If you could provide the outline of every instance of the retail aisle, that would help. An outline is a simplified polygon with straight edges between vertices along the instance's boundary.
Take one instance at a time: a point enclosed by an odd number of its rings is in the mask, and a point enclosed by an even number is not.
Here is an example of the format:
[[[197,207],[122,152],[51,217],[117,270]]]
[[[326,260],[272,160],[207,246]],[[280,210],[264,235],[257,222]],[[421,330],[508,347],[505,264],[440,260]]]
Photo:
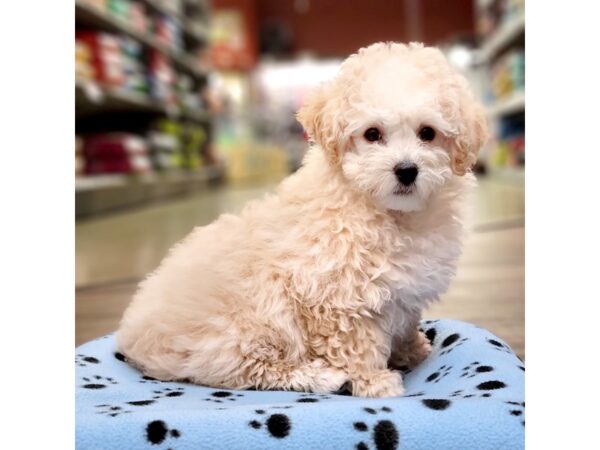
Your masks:
[[[207,224],[223,212],[237,211],[250,199],[255,198],[272,189],[273,185],[247,188],[225,187],[184,199],[156,205],[135,211],[79,222],[76,228],[76,283],[76,344],[81,343],[114,330],[135,289],[137,281],[158,264],[170,246],[183,237],[195,226]],[[524,211],[523,187],[517,184],[484,179],[477,190],[474,229],[466,244],[465,251],[460,261],[457,276],[447,294],[425,314],[429,318],[452,318],[470,321],[493,331],[510,344],[520,356],[524,356]]]
[[[83,287],[110,284],[138,279],[155,268],[173,244],[184,237],[196,226],[206,225],[223,213],[240,210],[246,202],[274,189],[275,183],[251,187],[219,187],[186,198],[160,203],[141,209],[99,218],[80,221],[76,226],[76,287]]]

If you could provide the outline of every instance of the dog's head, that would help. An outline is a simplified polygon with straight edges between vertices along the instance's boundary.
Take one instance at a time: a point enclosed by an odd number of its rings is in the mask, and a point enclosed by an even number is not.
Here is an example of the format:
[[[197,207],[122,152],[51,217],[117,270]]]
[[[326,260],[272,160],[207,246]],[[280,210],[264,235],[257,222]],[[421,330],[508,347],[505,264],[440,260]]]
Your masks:
[[[362,49],[345,61],[335,79],[319,87],[309,98],[298,114],[298,118],[311,138],[323,149],[330,164],[340,168],[344,176],[355,189],[367,194],[388,209],[409,212],[423,209],[429,196],[443,189],[450,177],[464,175],[475,163],[479,150],[487,138],[488,134],[483,108],[475,101],[464,77],[452,69],[441,52],[437,49],[417,44],[378,43]]]

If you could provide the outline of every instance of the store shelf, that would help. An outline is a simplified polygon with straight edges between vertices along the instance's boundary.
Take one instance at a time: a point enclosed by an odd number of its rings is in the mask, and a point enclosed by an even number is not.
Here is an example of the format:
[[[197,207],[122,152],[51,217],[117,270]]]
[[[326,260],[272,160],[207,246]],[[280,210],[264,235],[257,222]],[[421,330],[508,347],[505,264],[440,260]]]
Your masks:
[[[487,112],[490,117],[496,118],[510,114],[521,112],[525,110],[525,92],[518,92],[513,94],[513,95],[506,99],[499,100],[495,103],[487,107]]]
[[[113,111],[118,110],[139,111],[152,112],[164,114],[170,117],[179,118],[179,117],[200,123],[204,123],[211,120],[210,114],[206,111],[181,110],[177,108],[164,106],[165,104],[144,94],[116,89],[102,87],[96,83],[91,82],[87,83],[79,81],[76,82],[76,104],[79,112]]]
[[[525,31],[525,16],[523,12],[516,18],[500,26],[483,44],[481,48],[481,58],[483,62],[488,62],[496,56],[501,51],[523,35]]]
[[[170,172],[160,173],[152,173],[140,175],[112,174],[106,175],[84,176],[76,179],[76,192],[95,191],[105,189],[111,189],[139,185],[144,185],[171,184],[171,185],[192,183],[200,181],[208,181],[217,179],[223,176],[223,168],[220,166],[208,166],[196,171],[191,171],[187,172],[174,170]]]
[[[206,72],[196,63],[192,63],[193,56],[171,49],[159,42],[151,36],[145,33],[141,32],[130,26],[125,22],[80,0],[76,1],[76,21],[80,23],[107,31],[125,34],[131,38],[136,40],[148,48],[154,49],[162,53],[170,59],[179,68],[197,77],[202,78],[206,76]]]
[[[207,25],[201,24],[203,25],[193,24],[187,20],[183,20],[183,29],[186,34],[197,42],[207,44],[209,37],[209,30]]]
[[[195,171],[172,171],[158,174],[154,173],[142,175],[109,175],[87,176],[76,179],[75,188],[76,214],[78,218],[117,210],[143,204],[154,201],[199,191],[213,184],[218,183],[224,178],[225,171],[223,166],[208,166]]]
[[[172,10],[165,6],[160,1],[154,0],[144,0],[144,2],[151,10],[160,14],[166,15],[173,19],[187,36],[190,37],[199,43],[208,43],[208,31],[206,28],[193,26],[190,21],[183,18],[176,11]]]
[[[116,174],[118,175],[104,175],[84,177],[76,179],[76,192],[90,191],[94,190],[117,187],[126,185],[128,181],[128,176],[126,175]]]
[[[176,11],[171,9],[164,5],[161,1],[155,0],[142,0],[148,7],[154,11],[162,14],[167,15],[175,19],[180,19],[180,15]]]

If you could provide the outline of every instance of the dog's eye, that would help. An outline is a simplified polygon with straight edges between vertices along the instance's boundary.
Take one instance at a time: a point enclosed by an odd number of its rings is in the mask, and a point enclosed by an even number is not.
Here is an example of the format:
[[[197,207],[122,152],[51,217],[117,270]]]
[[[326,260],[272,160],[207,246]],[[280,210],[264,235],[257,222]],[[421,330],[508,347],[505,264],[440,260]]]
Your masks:
[[[376,128],[370,128],[365,131],[364,136],[367,141],[371,142],[375,142],[380,140],[382,136],[381,137],[381,132]]]
[[[424,126],[419,130],[418,135],[421,140],[425,142],[430,142],[434,140],[436,135],[436,133],[434,129],[428,126]]]

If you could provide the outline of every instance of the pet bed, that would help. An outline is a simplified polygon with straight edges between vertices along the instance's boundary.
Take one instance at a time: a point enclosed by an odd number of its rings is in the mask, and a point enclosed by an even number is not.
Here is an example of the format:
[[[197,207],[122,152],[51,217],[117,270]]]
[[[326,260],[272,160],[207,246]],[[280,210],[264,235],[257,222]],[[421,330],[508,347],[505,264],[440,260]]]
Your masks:
[[[79,450],[140,449],[172,450],[227,449],[344,449],[495,450],[524,448],[524,365],[506,343],[486,330],[467,323],[450,320],[422,321],[422,327],[433,344],[433,353],[414,370],[404,372],[405,396],[396,398],[368,399],[342,395],[271,391],[234,391],[173,382],[163,382],[147,377],[128,365],[124,357],[116,351],[114,336],[108,335],[76,348],[76,445]]]

